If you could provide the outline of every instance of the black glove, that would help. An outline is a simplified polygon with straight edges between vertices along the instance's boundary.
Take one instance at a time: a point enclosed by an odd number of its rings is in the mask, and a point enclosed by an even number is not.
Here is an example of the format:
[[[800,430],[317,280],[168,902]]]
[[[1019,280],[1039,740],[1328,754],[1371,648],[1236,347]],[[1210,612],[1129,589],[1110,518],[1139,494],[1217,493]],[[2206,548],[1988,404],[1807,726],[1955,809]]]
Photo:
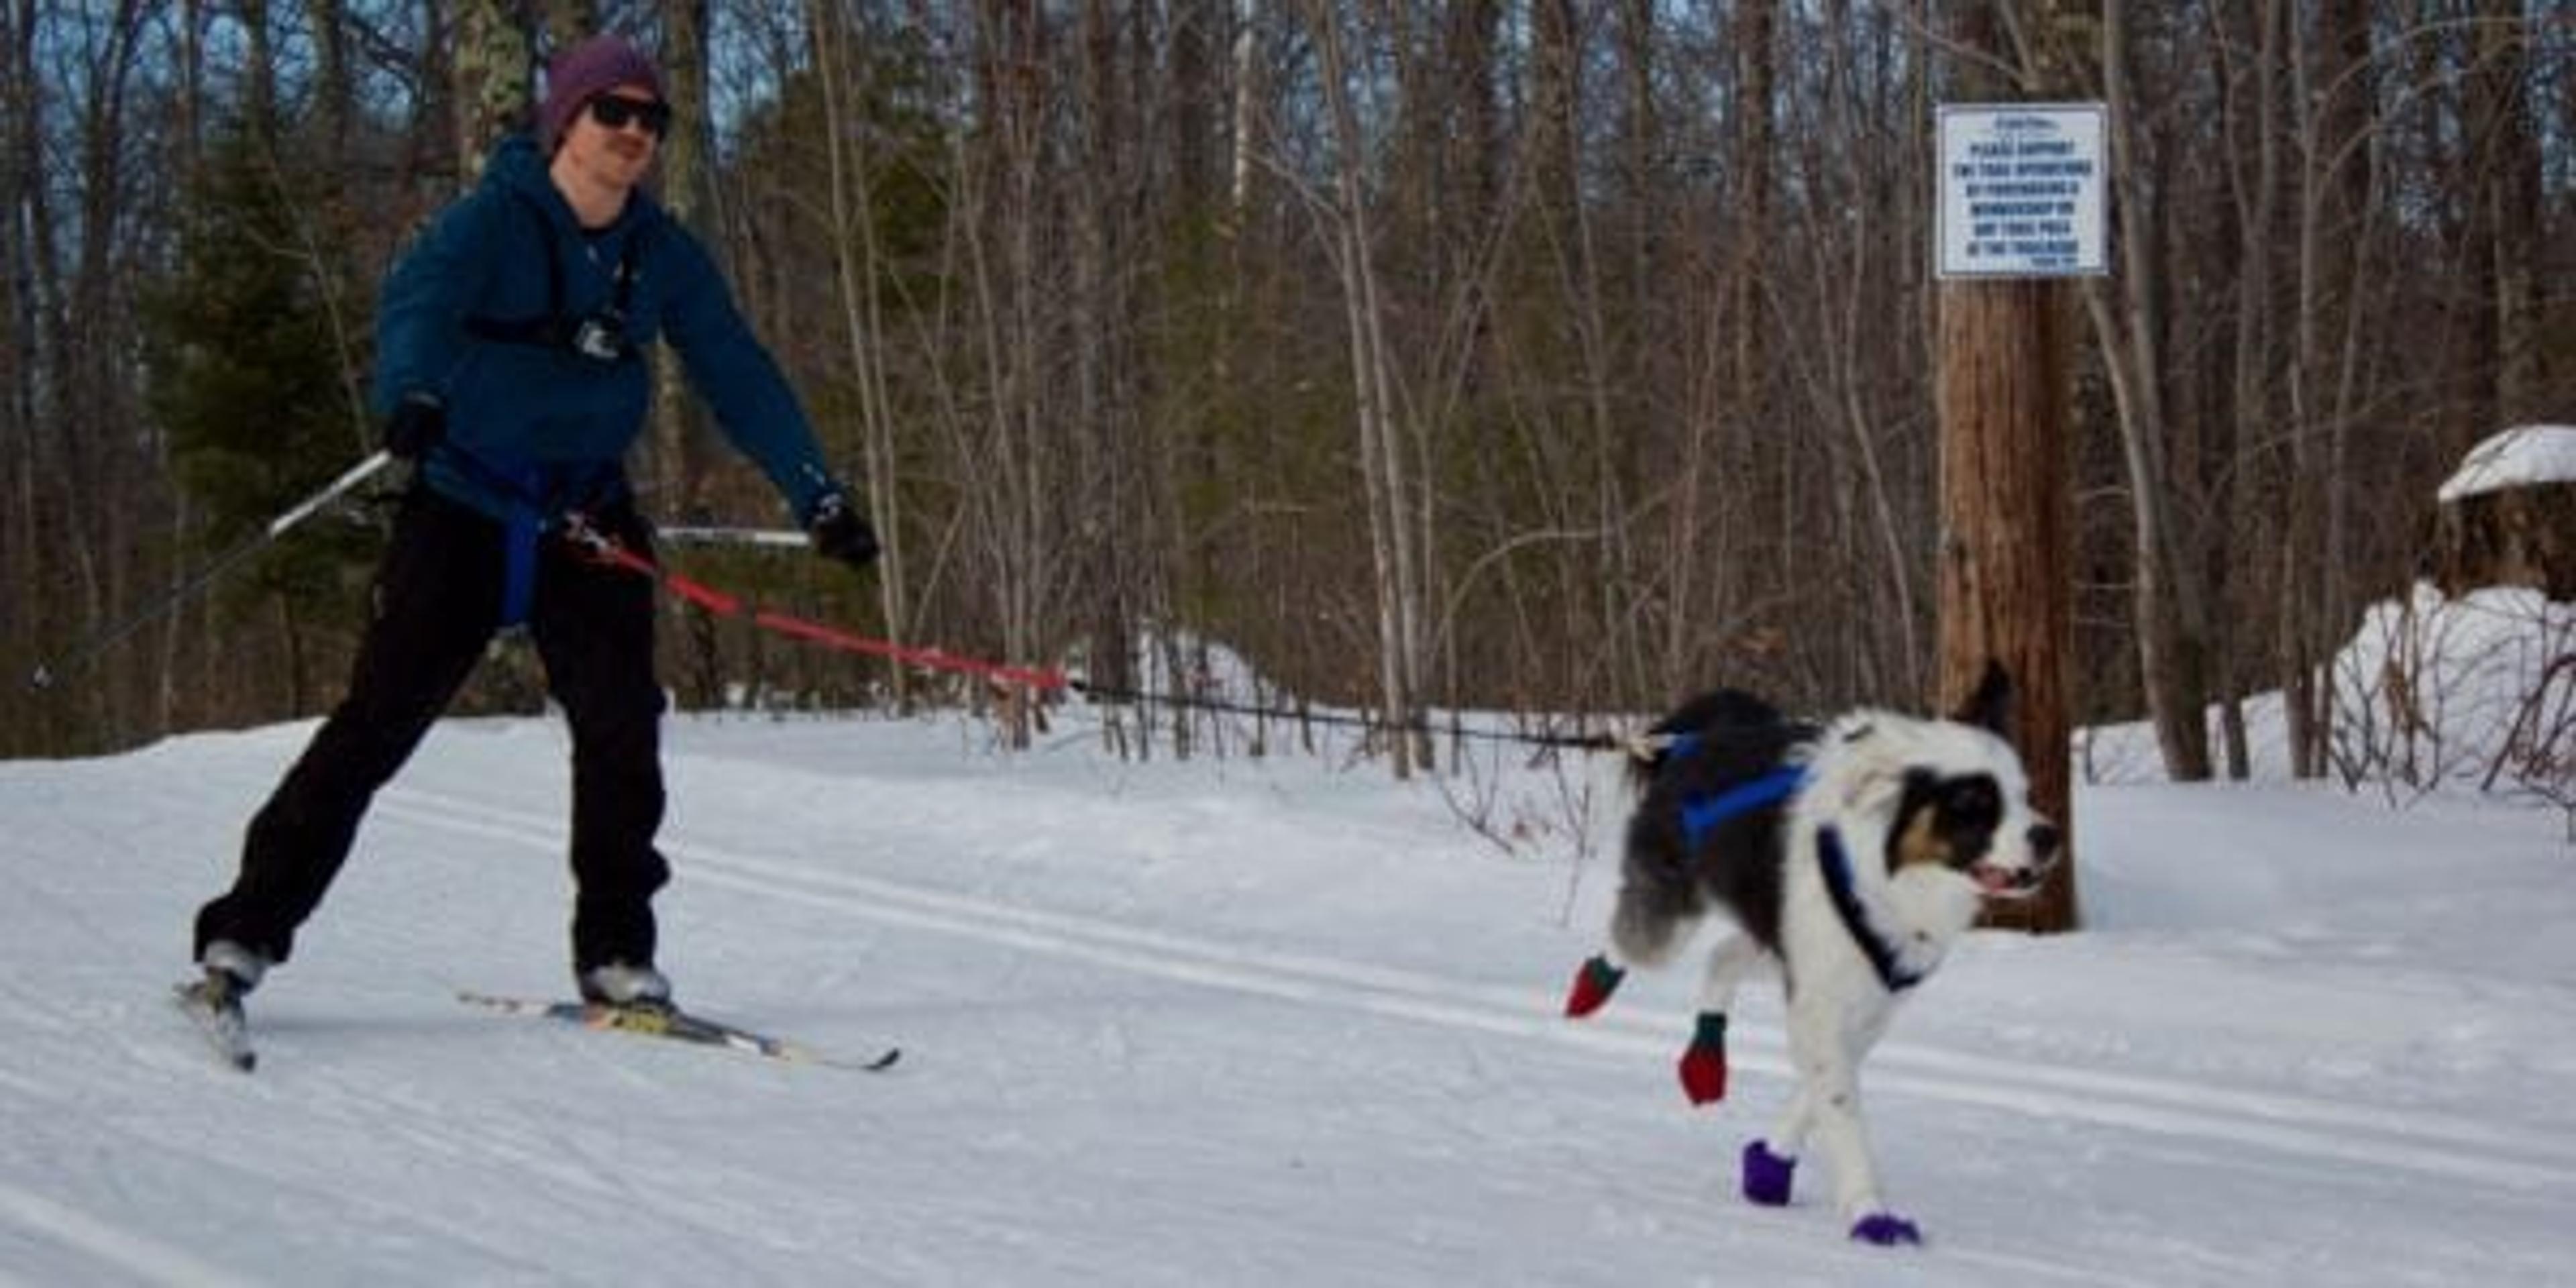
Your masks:
[[[443,439],[446,428],[444,406],[433,394],[414,392],[405,395],[385,421],[382,434],[384,448],[396,459],[417,462]]]
[[[880,553],[880,544],[873,529],[839,491],[826,493],[815,505],[807,529],[813,548],[821,555],[849,564],[854,569],[866,568]]]

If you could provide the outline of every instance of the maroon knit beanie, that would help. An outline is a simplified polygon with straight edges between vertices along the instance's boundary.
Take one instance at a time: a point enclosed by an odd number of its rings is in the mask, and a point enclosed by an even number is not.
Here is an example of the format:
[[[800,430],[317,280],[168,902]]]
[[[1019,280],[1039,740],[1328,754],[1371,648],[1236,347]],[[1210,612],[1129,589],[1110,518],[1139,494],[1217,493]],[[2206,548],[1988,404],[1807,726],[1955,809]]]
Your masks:
[[[665,97],[662,80],[653,61],[634,46],[616,35],[600,34],[558,54],[547,66],[546,93],[538,112],[539,141],[549,156],[557,149],[576,115],[593,97],[623,84],[647,87],[657,100]]]

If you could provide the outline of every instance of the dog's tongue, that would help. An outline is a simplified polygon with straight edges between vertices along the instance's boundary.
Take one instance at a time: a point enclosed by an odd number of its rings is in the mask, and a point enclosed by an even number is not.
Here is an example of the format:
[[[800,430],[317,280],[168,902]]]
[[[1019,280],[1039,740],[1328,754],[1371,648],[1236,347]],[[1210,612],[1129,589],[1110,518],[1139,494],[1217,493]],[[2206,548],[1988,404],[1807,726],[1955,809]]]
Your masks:
[[[1980,864],[1974,870],[1974,875],[1983,892],[1988,895],[2000,895],[2008,893],[2014,888],[2011,876],[2000,868]]]

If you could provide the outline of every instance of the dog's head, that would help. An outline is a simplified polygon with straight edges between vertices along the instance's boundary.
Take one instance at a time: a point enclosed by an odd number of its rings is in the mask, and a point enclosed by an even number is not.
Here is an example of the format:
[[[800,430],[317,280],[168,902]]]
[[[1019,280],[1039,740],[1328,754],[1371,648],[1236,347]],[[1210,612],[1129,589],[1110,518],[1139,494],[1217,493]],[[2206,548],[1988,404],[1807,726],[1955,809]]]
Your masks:
[[[1976,693],[1948,720],[1925,720],[1879,715],[1853,720],[1840,730],[1839,759],[1854,773],[1845,799],[1884,812],[1886,869],[1891,877],[1926,868],[1960,873],[1989,898],[2021,898],[2036,892],[2058,857],[2061,837],[2056,826],[2032,807],[2024,765],[2006,735],[2011,696],[2009,675],[1991,663]]]

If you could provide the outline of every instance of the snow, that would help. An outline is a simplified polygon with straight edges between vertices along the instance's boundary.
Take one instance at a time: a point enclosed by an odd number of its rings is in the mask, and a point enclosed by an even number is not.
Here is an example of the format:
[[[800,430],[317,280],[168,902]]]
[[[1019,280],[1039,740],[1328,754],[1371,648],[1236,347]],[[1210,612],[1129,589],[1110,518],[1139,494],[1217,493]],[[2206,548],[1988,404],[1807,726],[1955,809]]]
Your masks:
[[[1748,993],[1728,1102],[1692,1110],[1672,1074],[1689,1028],[1691,970],[1637,978],[1594,1020],[1558,1019],[1563,986],[1610,905],[1621,797],[1608,757],[1530,767],[1527,748],[1487,744],[1467,773],[1405,785],[1345,756],[1118,761],[1078,709],[1035,751],[1001,753],[974,724],[843,718],[674,718],[663,965],[706,1012],[853,1055],[899,1041],[907,1055],[884,1075],[813,1068],[488,1014],[456,1003],[455,991],[565,992],[564,734],[548,720],[447,721],[378,803],[340,885],[253,1005],[262,1066],[248,1077],[218,1066],[170,1002],[194,906],[229,879],[240,827],[311,733],[310,723],[185,737],[103,760],[0,763],[0,1021],[0,1284],[1373,1284],[2516,1285],[2576,1282],[2576,862],[2557,813],[2451,790],[2406,802],[2277,781],[2185,787],[2134,779],[2080,787],[2074,813],[2087,931],[2045,938],[1977,932],[1916,995],[1863,1075],[1889,1202],[1924,1226],[1927,1247],[1884,1251],[1847,1242],[1811,1159],[1791,1208],[1753,1209],[1735,1195],[1736,1156],[1787,1094],[1776,997]]]
[[[2576,603],[2555,602],[2533,587],[2487,587],[2448,597],[2430,582],[2417,582],[2404,598],[2380,601],[2366,608],[2329,669],[2332,686],[2331,758],[2347,780],[2401,800],[2446,787],[2576,804],[2576,768],[2562,742],[2554,760],[2545,754],[2547,732],[2576,730],[2576,676],[2565,663],[2576,654]],[[2152,735],[2144,725],[2089,731],[2078,740],[2081,772],[2101,782],[2144,783],[2162,776]],[[2260,777],[2285,778],[2289,764],[2280,699],[2271,693],[2248,700],[2249,753]],[[2219,745],[2214,712],[2211,745]]]
[[[2462,464],[2437,490],[2437,500],[2446,504],[2479,494],[2524,486],[2576,482],[2576,426],[2536,424],[2507,429],[2476,444],[2463,459]]]

